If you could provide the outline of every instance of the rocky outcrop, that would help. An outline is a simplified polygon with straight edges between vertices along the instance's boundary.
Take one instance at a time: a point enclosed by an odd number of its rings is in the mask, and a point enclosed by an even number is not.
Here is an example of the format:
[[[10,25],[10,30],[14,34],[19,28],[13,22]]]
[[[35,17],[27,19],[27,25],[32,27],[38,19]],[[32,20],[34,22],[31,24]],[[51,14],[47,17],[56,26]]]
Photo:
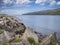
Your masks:
[[[30,43],[28,41],[24,40],[22,42],[16,43],[12,43],[9,45],[30,45]]]
[[[58,45],[60,45],[60,37],[58,40]]]
[[[18,20],[11,16],[4,16],[4,15],[0,15],[0,29],[5,29],[6,31],[9,31],[9,32],[16,32],[16,33],[19,32],[19,33],[24,33],[25,30],[26,28],[24,24],[20,22]],[[17,31],[17,32],[16,31]]]
[[[23,40],[27,40],[28,37],[33,37],[36,42],[38,43],[38,37],[36,33],[35,35],[35,33],[31,28],[27,27],[24,34],[23,34],[22,38]]]
[[[2,44],[4,41],[4,34],[2,34],[4,33],[0,34],[0,45],[2,45]]]
[[[30,39],[32,39],[34,41],[34,44],[36,42],[36,43],[40,43],[40,45],[50,45],[51,42],[53,42],[53,41],[57,41],[56,34],[55,32],[47,36],[45,36],[45,37],[40,33],[39,32],[33,31],[33,29],[31,29],[30,27],[27,27],[23,23],[15,19],[14,17],[11,16],[7,16],[6,15],[4,16],[4,15],[0,15],[0,29],[4,29],[4,32],[2,34],[0,34],[0,43],[2,45],[3,42],[5,41],[6,42],[10,43],[11,45],[31,45],[28,39],[28,37],[30,37]],[[21,38],[22,40],[21,42],[18,42],[18,43],[17,42],[12,42],[14,39],[16,39],[16,38]],[[31,38],[31,37],[33,37]],[[32,38],[33,38],[33,39]],[[30,40],[31,41],[31,40]],[[32,44],[33,45],[33,44]],[[38,45],[38,44],[37,44]]]
[[[41,45],[48,45],[54,41],[57,41],[56,33],[55,32],[49,35],[45,38],[42,40]]]
[[[43,37],[42,33],[35,31],[34,32],[38,37],[38,42],[41,42],[43,38],[47,37],[44,35]]]
[[[3,34],[5,34],[1,36],[4,36],[7,42],[9,42],[14,39],[15,39],[15,35],[18,34],[22,36],[25,31],[26,27],[23,23],[14,18],[15,17],[4,15],[0,15],[0,29],[4,29],[5,30]]]
[[[3,32],[5,39],[6,40],[4,41],[9,42],[15,39],[15,35],[14,37],[13,34],[11,32],[5,31],[4,30],[4,34]]]
[[[11,43],[11,45],[31,45],[28,40],[28,37],[32,37],[35,41],[37,44],[38,42],[38,37],[36,33],[29,27],[26,27],[26,29],[22,37],[20,38],[24,39],[19,43]]]

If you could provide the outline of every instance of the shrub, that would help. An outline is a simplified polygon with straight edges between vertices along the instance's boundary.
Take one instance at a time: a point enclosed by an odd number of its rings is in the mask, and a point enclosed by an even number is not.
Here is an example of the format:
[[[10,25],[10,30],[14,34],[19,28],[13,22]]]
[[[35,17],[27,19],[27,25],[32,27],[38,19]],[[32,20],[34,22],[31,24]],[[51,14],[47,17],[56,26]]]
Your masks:
[[[51,45],[56,45],[56,42],[52,42]]]
[[[0,34],[1,34],[5,31],[3,29],[0,29]]]
[[[11,42],[21,42],[23,40],[20,38],[16,38],[16,39]]]
[[[1,45],[7,45],[7,43],[5,42]]]
[[[31,45],[33,44],[34,45],[38,45],[40,44],[36,43],[33,37],[28,37],[28,40]]]
[[[34,38],[30,37],[28,37],[29,44],[30,42],[31,44],[34,43],[35,43],[35,42]]]
[[[56,45],[56,41],[52,41],[50,45]]]

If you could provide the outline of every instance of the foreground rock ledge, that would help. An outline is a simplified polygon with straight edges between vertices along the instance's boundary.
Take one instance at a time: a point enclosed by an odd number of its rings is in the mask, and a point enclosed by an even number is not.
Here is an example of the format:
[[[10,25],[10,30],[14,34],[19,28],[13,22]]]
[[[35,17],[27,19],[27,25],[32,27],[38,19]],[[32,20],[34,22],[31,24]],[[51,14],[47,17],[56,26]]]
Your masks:
[[[11,41],[10,37],[13,38],[15,37],[15,33],[17,35],[18,33],[21,37],[25,31],[26,27],[25,25],[13,17],[11,16],[4,15],[0,15],[0,29],[4,29],[5,30],[4,33],[6,37],[9,37],[7,38],[10,42]]]
[[[57,37],[56,37],[56,33],[55,32],[45,37],[41,33],[38,33],[39,32],[33,31],[33,29],[30,28],[30,27],[26,27],[23,23],[17,20],[14,17],[11,16],[7,16],[6,15],[4,16],[4,15],[0,15],[0,29],[3,29],[4,31],[3,33],[0,34],[0,45],[2,45],[5,42],[9,43],[7,45],[51,45],[52,42],[55,41],[57,45],[58,44]],[[21,42],[18,42],[18,43],[17,42],[13,42],[16,38],[22,38],[20,39],[21,40]],[[32,44],[28,41],[28,37],[30,37],[31,38],[32,37],[32,41],[34,41]],[[34,42],[35,44],[33,44]],[[37,44],[38,42],[39,44]],[[22,39],[22,40],[21,40]],[[34,40],[33,39],[34,39]],[[31,40],[30,40],[31,41]]]

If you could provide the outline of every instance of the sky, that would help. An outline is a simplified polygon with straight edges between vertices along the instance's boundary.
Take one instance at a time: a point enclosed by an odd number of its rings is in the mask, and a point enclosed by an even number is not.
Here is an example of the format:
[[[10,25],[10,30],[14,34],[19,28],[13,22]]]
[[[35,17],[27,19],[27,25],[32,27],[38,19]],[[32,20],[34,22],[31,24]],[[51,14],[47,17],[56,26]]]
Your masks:
[[[20,15],[25,13],[38,11],[42,10],[55,9],[60,8],[60,0],[0,0],[0,13],[3,14],[16,15]]]

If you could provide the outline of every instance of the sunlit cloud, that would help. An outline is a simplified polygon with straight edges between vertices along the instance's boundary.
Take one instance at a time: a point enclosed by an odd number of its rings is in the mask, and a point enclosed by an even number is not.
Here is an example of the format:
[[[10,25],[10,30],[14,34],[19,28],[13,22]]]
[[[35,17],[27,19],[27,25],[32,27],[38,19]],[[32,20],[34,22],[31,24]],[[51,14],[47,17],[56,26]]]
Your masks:
[[[36,0],[35,3],[38,4],[42,5],[46,5],[46,3],[50,5],[50,6],[59,5],[60,5],[60,2],[58,2],[55,0]]]
[[[56,1],[54,0],[50,0],[50,6],[52,6],[56,5]]]
[[[30,0],[16,0],[15,4],[19,5],[20,4],[29,4],[30,2]]]
[[[12,4],[13,2],[13,0],[3,0],[2,2],[5,4]]]
[[[23,4],[29,4],[30,2],[30,0],[3,0],[3,3],[6,4],[18,4],[16,5]]]
[[[15,6],[19,5],[17,6],[26,5],[27,5],[31,3],[32,2],[34,1],[32,0],[0,0],[4,3],[1,3],[7,6],[8,5],[17,5]],[[51,6],[58,5],[60,5],[60,1],[57,2],[56,0],[34,0],[35,4],[36,4],[40,5],[38,4],[43,5],[47,5],[47,4]],[[33,2],[31,5],[34,4]]]
[[[56,5],[60,5],[60,1],[56,3],[58,4]]]

